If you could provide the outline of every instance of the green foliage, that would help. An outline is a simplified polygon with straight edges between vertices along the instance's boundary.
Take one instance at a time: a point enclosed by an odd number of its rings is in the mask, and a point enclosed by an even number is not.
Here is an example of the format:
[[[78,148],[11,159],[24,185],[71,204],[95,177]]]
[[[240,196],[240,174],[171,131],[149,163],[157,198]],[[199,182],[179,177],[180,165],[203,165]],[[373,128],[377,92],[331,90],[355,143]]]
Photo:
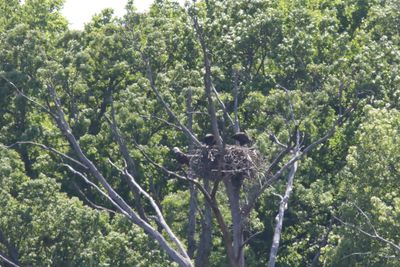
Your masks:
[[[154,242],[149,241],[142,231],[128,223],[125,218],[118,216],[111,220],[107,213],[94,210],[85,206],[76,198],[70,198],[64,193],[60,192],[60,185],[53,179],[42,175],[37,179],[31,180],[24,174],[23,165],[16,153],[0,147],[1,162],[0,173],[1,194],[0,201],[0,228],[3,235],[18,249],[20,257],[20,263],[24,265],[45,266],[162,266],[161,262],[165,262],[164,256],[157,251],[140,246],[146,242],[150,248],[155,246]]]
[[[303,145],[308,145],[325,134],[345,108],[356,102],[355,111],[327,143],[318,147],[301,160],[291,200],[285,218],[277,266],[310,266],[316,254],[320,252],[320,266],[398,266],[399,252],[387,243],[374,239],[339,221],[334,217],[373,234],[373,227],[385,239],[398,244],[400,239],[399,153],[400,97],[399,77],[400,51],[400,7],[398,1],[334,0],[231,1],[211,0],[197,3],[197,12],[211,58],[213,83],[229,113],[233,118],[234,88],[238,84],[238,113],[241,128],[249,134],[268,162],[272,161],[280,150],[269,138],[270,132],[283,142],[289,141],[297,128],[304,134]],[[160,204],[168,222],[181,240],[185,240],[190,197],[186,183],[168,177],[144,158],[137,145],[154,161],[182,174],[187,170],[171,159],[170,147],[178,146],[185,152],[190,143],[155,95],[148,80],[147,63],[153,72],[155,86],[182,123],[188,124],[186,97],[191,94],[195,134],[200,138],[211,130],[204,89],[202,52],[193,28],[192,7],[182,7],[172,1],[156,1],[148,13],[137,14],[130,0],[125,18],[117,19],[109,8],[93,17],[83,31],[68,30],[66,21],[60,12],[64,1],[28,0],[24,2],[0,0],[0,73],[36,103],[27,100],[4,79],[0,78],[0,143],[7,145],[20,141],[33,141],[53,147],[72,157],[76,157],[51,117],[43,108],[53,110],[47,89],[48,84],[55,86],[68,122],[88,158],[93,161],[115,189],[134,207],[135,199],[124,179],[108,164],[109,159],[123,166],[123,160],[108,123],[114,118],[136,164],[135,178]],[[42,266],[165,266],[171,264],[155,243],[123,217],[90,208],[87,201],[112,209],[110,203],[63,167],[63,159],[40,148],[26,145],[16,145],[11,148],[0,147],[0,231],[18,252],[21,265]],[[262,195],[246,225],[246,237],[260,230],[245,246],[247,265],[266,266],[279,198],[285,187],[284,181],[278,181]],[[212,266],[226,266],[226,255],[220,233],[214,220]],[[217,101],[215,101],[224,140],[230,144],[233,130]],[[222,191],[217,193],[225,220],[230,221],[228,202]],[[10,249],[0,237],[0,252],[10,255]],[[143,203],[144,210],[151,215],[153,211],[148,203]],[[326,234],[329,240],[325,246],[320,245]],[[198,202],[201,210],[205,200],[200,197]],[[198,213],[197,224],[203,219]]]
[[[338,233],[344,233],[337,246],[330,253],[335,256],[331,259],[333,266],[339,266],[343,264],[351,265],[373,263],[379,266],[396,266],[399,262],[389,256],[398,256],[400,252],[386,243],[369,237],[356,229],[360,229],[374,236],[375,232],[383,238],[396,244],[400,238],[399,225],[399,193],[397,189],[398,180],[400,176],[399,169],[399,149],[397,145],[399,141],[400,114],[397,110],[389,109],[375,109],[367,105],[365,109],[366,116],[355,136],[355,145],[350,148],[346,167],[336,176],[340,181],[341,194],[346,195],[346,202],[341,205],[339,216],[343,221],[353,224],[356,228],[339,228]],[[360,252],[367,253],[362,257],[349,257],[342,261],[343,255]]]

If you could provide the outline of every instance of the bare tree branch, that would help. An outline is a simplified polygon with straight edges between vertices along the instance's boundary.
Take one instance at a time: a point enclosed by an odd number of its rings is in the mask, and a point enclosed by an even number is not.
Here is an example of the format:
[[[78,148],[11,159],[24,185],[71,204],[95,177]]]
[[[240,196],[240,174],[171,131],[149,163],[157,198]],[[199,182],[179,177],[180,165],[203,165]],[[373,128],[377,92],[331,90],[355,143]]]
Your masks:
[[[219,132],[218,121],[215,107],[213,102],[212,95],[212,81],[211,62],[209,56],[209,51],[206,45],[206,43],[203,30],[198,21],[196,10],[196,0],[193,0],[193,11],[192,15],[193,25],[199,41],[202,49],[205,72],[204,75],[204,80],[205,94],[207,98],[208,106],[208,112],[211,120],[212,132],[216,139],[218,146],[222,153],[223,141],[221,137]]]
[[[96,204],[89,199],[85,194],[74,181],[73,183],[74,187],[77,191],[84,199],[89,205],[95,209],[103,211],[105,211],[112,214],[116,214],[116,212],[112,210]],[[70,166],[65,166],[69,169],[73,167]]]
[[[169,170],[163,166],[157,163],[153,160],[136,144],[136,146],[141,152],[144,157],[152,164],[163,171],[167,174],[182,180],[190,182],[196,185],[196,186],[201,192],[205,198],[205,199],[210,205],[212,209],[217,221],[224,238],[223,239],[227,246],[232,244],[232,239],[225,221],[223,217],[222,213],[218,206],[216,199],[204,188],[200,182],[195,179],[183,176]],[[231,252],[233,256],[233,251],[231,251]]]
[[[275,135],[274,133],[270,133],[269,135],[269,139],[274,143],[280,146],[280,147],[287,148],[288,148],[288,146],[279,141],[279,140]]]
[[[346,222],[335,216],[334,217],[335,219],[344,225],[355,229],[361,233],[373,239],[379,240],[381,242],[391,247],[400,252],[400,245],[397,244],[392,241],[382,237],[371,222],[369,218],[366,213],[355,204],[353,204],[366,220],[368,224],[372,229],[374,233],[371,233],[351,223]]]
[[[10,260],[0,252],[0,260],[6,262],[8,264],[12,265],[14,267],[20,267],[20,266]]]
[[[377,231],[376,228],[375,228],[367,214],[357,205],[354,203],[351,204],[356,207],[356,208],[362,215],[366,220],[367,221],[369,226],[373,229],[375,235],[377,235]]]
[[[117,166],[110,160],[109,159],[110,164],[124,175],[128,177],[133,185],[134,185],[139,192],[141,194],[148,200],[156,213],[156,215],[160,224],[164,229],[169,237],[175,244],[178,248],[179,251],[184,257],[189,259],[189,257],[186,252],[182,244],[175,235],[170,228],[166,222],[163,215],[162,214],[160,209],[154,200],[146,191],[141,188],[139,184],[135,181],[134,177],[125,169],[121,169]]]
[[[197,245],[195,237],[197,225],[196,220],[196,216],[198,209],[197,195],[197,190],[196,186],[192,183],[190,183],[189,186],[190,197],[189,201],[188,220],[187,234],[188,248],[188,255],[192,258],[194,257]],[[187,127],[191,133],[193,131],[193,117],[192,94],[192,90],[190,87],[187,92],[186,101],[186,105]],[[191,165],[187,176],[193,179],[195,178],[195,174],[192,169]],[[194,147],[194,142],[190,139],[189,142],[189,151],[193,151]],[[198,248],[200,252],[203,247],[208,246],[208,244],[201,244]],[[207,260],[209,259],[209,254],[207,254]],[[210,205],[206,201],[206,205]],[[206,220],[207,218],[202,217]],[[211,230],[210,235],[211,237]]]
[[[147,77],[150,83],[150,86],[153,91],[158,99],[162,104],[167,112],[178,124],[181,129],[197,146],[201,147],[202,145],[201,143],[196,137],[186,126],[182,124],[178,118],[164,99],[160,93],[155,83],[152,70],[149,62],[145,55],[142,54],[143,59],[146,65],[146,69]]]
[[[54,117],[54,114],[47,108],[38,102],[34,100],[28,96],[21,90],[11,81],[2,74],[0,74],[1,79],[2,78],[14,88],[17,92],[20,95],[32,103],[37,106],[51,116]]]
[[[181,127],[180,126],[170,122],[162,118],[158,117],[154,115],[149,116],[141,115],[139,116],[146,119],[152,118],[150,119],[155,119],[166,124],[167,125],[172,127],[180,131],[183,131]]]
[[[54,88],[49,84],[48,89],[49,93],[55,105],[56,121],[58,126],[69,142],[83,164],[89,168],[89,172],[99,181],[106,190],[109,196],[129,219],[143,229],[144,229],[147,234],[156,240],[159,244],[173,260],[182,266],[193,266],[189,258],[175,250],[160,233],[144,220],[139,217],[125,201],[109,184],[101,173],[93,163],[86,157],[71,130],[67,122],[66,122],[64,113],[61,107],[61,104],[57,96]]]
[[[277,88],[278,87],[284,90],[287,96],[288,100],[289,107],[290,111],[290,116],[291,120],[295,123],[295,119],[294,110],[292,102],[290,98],[290,94],[288,89],[285,87],[279,84],[277,84]]]
[[[119,210],[122,213],[126,215],[128,215],[111,197],[98,186],[94,183],[89,180],[84,174],[76,170],[71,166],[67,164],[61,164],[66,167],[74,174],[82,178],[84,181],[86,183],[92,187],[99,193],[109,201],[113,204],[113,206]]]
[[[264,232],[263,231],[259,231],[254,233],[245,240],[244,240],[242,245],[241,248],[242,249],[255,237],[260,234]]]
[[[226,106],[219,96],[219,94],[217,90],[216,89],[212,83],[211,86],[212,90],[216,97],[216,98],[220,105],[225,115],[228,119],[231,126],[235,127],[235,123],[234,122],[229,114],[228,110],[227,110]]]
[[[77,160],[51,147],[49,147],[43,144],[30,141],[20,141],[13,144],[4,147],[9,148],[11,148],[17,145],[26,144],[37,146],[38,146],[43,149],[49,151],[62,157],[76,164],[85,169],[89,169],[86,166]]]
[[[234,132],[236,133],[240,132],[240,127],[238,113],[238,104],[239,90],[239,86],[238,77],[239,75],[237,71],[234,71]]]
[[[305,148],[300,152],[290,158],[275,174],[271,176],[268,172],[271,171],[269,167],[264,175],[266,177],[268,177],[267,181],[258,188],[256,193],[255,193],[250,197],[247,205],[243,209],[243,214],[248,214],[251,210],[259,196],[273,183],[279,179],[283,173],[289,169],[295,162],[299,160],[303,157],[310,151],[317,146],[327,141],[336,131],[338,126],[342,125],[342,124],[348,117],[354,109],[356,105],[352,105],[352,107],[348,108],[345,113],[336,120],[331,128],[325,135],[313,142]]]
[[[346,255],[339,260],[343,260],[350,257],[362,255],[369,255],[373,253],[371,252],[356,252]]]
[[[320,261],[319,261],[321,253],[321,249],[327,246],[328,244],[328,239],[330,234],[332,230],[333,224],[333,219],[332,216],[329,220],[329,224],[327,228],[326,232],[320,242],[317,252],[313,258],[311,265],[311,267],[316,267],[320,266]]]
[[[4,245],[8,251],[8,254],[10,256],[6,259],[17,265],[19,264],[19,254],[17,248],[12,244],[10,242],[5,236],[2,230],[0,228],[0,243]]]
[[[355,256],[366,255],[376,255],[376,256],[388,259],[400,259],[400,257],[395,255],[379,255],[378,253],[366,252],[356,252],[346,255],[339,260],[341,261],[347,258]]]
[[[212,209],[210,203],[207,201],[205,201],[203,210],[205,211],[201,213],[202,217],[201,224],[201,233],[200,233],[198,249],[195,261],[195,267],[206,267],[210,266],[210,256],[212,249]],[[210,181],[205,179],[203,181],[204,188],[208,191],[210,186]]]
[[[112,121],[106,115],[104,116],[112,131],[113,136],[119,147],[119,149],[124,159],[127,164],[130,174],[131,173],[135,176],[137,176],[137,165],[133,158],[132,158],[130,154],[124,138],[123,137],[118,127],[115,116],[115,112],[113,99],[112,98],[111,107],[111,115]],[[135,205],[140,217],[147,222],[148,222],[145,212],[141,203],[140,194],[137,188],[132,183],[130,179],[124,176],[130,189],[134,196]]]
[[[279,208],[278,214],[276,218],[276,225],[274,231],[273,239],[269,258],[268,267],[274,267],[275,265],[277,255],[279,247],[281,234],[282,230],[284,215],[285,211],[287,207],[290,196],[293,189],[293,183],[295,174],[297,170],[298,165],[298,161],[295,161],[292,166],[289,173],[285,193],[280,203]],[[298,145],[295,152],[295,157],[299,152],[299,148]]]

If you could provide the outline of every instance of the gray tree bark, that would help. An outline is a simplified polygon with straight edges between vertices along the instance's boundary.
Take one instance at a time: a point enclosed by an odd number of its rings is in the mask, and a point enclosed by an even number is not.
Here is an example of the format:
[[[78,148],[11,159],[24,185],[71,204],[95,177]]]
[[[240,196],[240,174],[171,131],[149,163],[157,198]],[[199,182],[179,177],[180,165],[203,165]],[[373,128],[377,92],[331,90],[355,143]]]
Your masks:
[[[54,103],[55,107],[54,117],[58,127],[64,135],[77,155],[80,161],[88,170],[102,185],[105,189],[111,202],[121,213],[144,230],[150,237],[157,241],[161,248],[176,262],[183,267],[192,267],[193,265],[182,244],[176,237],[168,226],[154,201],[135,181],[126,171],[125,175],[130,176],[132,183],[151,203],[157,214],[157,216],[166,232],[169,238],[177,248],[176,249],[164,238],[162,234],[155,229],[138,215],[114,189],[112,188],[103,175],[97,168],[92,161],[88,159],[82,150],[78,142],[73,134],[69,125],[65,119],[65,115],[62,109],[60,101],[57,96],[54,88],[49,85],[48,88],[49,93]]]
[[[230,209],[232,220],[232,233],[233,245],[234,259],[235,267],[245,267],[245,262],[243,250],[243,230],[242,217],[240,205],[240,194],[241,184],[240,186],[241,181],[236,181],[232,179],[242,179],[242,177],[235,177],[230,180],[225,182],[226,187],[230,204]]]
[[[198,246],[198,251],[197,256],[195,262],[195,267],[206,267],[210,266],[209,259],[211,254],[212,246],[212,211],[209,203],[206,201],[204,202],[203,217],[201,227],[200,240]],[[204,180],[204,189],[208,191],[210,187],[208,180]]]
[[[189,257],[193,258],[196,250],[196,242],[195,238],[196,228],[196,217],[198,205],[197,204],[197,190],[196,186],[192,183],[189,184],[190,196],[189,207],[187,236],[188,242],[188,253]],[[192,97],[192,91],[193,90],[189,89],[186,101],[187,111],[187,118],[188,120],[187,127],[189,131],[193,132],[193,120]],[[190,138],[189,143],[189,151],[193,151],[194,145],[193,141]],[[188,174],[190,179],[195,179],[194,174],[191,170],[191,165]]]
[[[285,211],[287,208],[288,203],[293,187],[293,182],[295,174],[297,170],[298,165],[298,161],[295,161],[292,166],[289,173],[288,178],[287,184],[284,196],[282,198],[280,203],[279,208],[278,214],[276,218],[276,225],[274,231],[273,239],[269,258],[268,267],[274,267],[275,265],[279,247],[281,234],[282,230],[284,215]],[[298,152],[297,150],[296,155]]]

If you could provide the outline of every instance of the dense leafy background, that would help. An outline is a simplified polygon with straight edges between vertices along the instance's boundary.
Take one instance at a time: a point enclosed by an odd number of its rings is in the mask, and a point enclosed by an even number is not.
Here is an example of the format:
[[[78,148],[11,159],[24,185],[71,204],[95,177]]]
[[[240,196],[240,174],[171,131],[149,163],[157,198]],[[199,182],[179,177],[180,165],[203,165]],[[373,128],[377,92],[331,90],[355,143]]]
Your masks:
[[[281,266],[310,266],[317,252],[321,251],[320,266],[399,266],[400,251],[383,242],[363,234],[350,224],[369,233],[376,231],[385,239],[396,244],[400,243],[400,112],[400,31],[400,5],[398,1],[336,0],[227,1],[209,0],[198,4],[199,16],[212,59],[213,81],[229,111],[233,111],[233,90],[236,76],[240,80],[239,113],[241,125],[252,137],[266,158],[276,151],[268,136],[271,131],[284,141],[290,133],[289,111],[286,93],[279,85],[288,88],[300,130],[305,133],[305,144],[310,143],[328,130],[343,107],[357,100],[357,108],[350,118],[326,144],[313,151],[301,161],[292,198],[284,222],[283,238],[277,264]],[[122,160],[106,120],[111,115],[110,98],[114,101],[116,120],[137,164],[136,180],[161,204],[167,220],[183,241],[186,237],[187,217],[189,198],[188,185],[168,177],[146,161],[134,145],[133,139],[157,162],[171,169],[177,168],[168,150],[175,145],[187,150],[188,141],[183,134],[164,122],[171,120],[151,90],[147,79],[143,54],[149,60],[160,92],[182,122],[187,122],[186,99],[189,92],[193,94],[194,132],[200,137],[211,130],[203,88],[202,54],[187,10],[176,3],[158,0],[147,14],[137,14],[131,2],[127,7],[127,15],[121,19],[114,18],[111,9],[94,16],[83,31],[70,30],[60,12],[64,1],[28,0],[23,5],[16,0],[0,0],[0,73],[38,103],[46,104],[49,100],[45,85],[52,84],[60,96],[67,119],[87,156],[96,163],[112,185],[133,205],[133,198],[125,182],[107,162],[109,158],[117,162]],[[22,266],[167,266],[169,259],[145,233],[121,216],[93,209],[83,193],[94,203],[110,208],[110,204],[62,166],[63,159],[33,146],[19,145],[8,149],[0,146],[0,252],[11,257],[16,256]],[[36,105],[26,100],[5,79],[0,79],[0,144],[9,145],[19,141],[33,141],[47,145],[73,156],[70,148],[50,116]],[[246,259],[248,266],[266,266],[275,217],[279,200],[272,192],[282,192],[285,183],[278,182],[261,197],[250,220],[249,231],[262,231],[246,245]],[[220,234],[217,229],[213,235],[212,266],[226,266],[227,262]],[[227,126],[223,134],[227,141],[233,130]],[[319,247],[326,235],[328,244]]]

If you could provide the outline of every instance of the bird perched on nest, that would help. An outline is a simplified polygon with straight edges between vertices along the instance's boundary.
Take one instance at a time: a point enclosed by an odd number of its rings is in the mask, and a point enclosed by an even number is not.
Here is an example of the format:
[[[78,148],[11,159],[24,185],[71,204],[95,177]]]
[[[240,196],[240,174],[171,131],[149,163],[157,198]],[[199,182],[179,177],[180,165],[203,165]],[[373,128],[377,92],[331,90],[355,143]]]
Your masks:
[[[210,133],[206,134],[203,140],[204,143],[208,146],[212,146],[216,144],[216,139],[214,135]]]
[[[234,140],[238,141],[241,146],[243,146],[251,143],[251,141],[247,134],[243,132],[237,132],[239,133],[235,133],[232,137]]]
[[[172,151],[174,154],[176,159],[180,164],[185,165],[189,165],[190,160],[188,156],[184,153],[177,147],[174,147],[172,150]]]

